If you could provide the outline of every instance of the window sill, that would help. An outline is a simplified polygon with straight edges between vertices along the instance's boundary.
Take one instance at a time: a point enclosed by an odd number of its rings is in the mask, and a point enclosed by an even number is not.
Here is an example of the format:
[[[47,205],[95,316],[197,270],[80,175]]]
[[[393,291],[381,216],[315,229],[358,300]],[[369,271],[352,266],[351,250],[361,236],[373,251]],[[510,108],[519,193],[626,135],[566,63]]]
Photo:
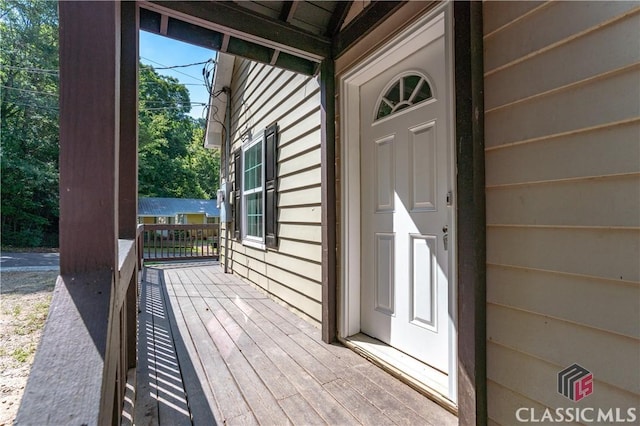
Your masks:
[[[243,239],[242,241],[242,245],[262,250],[266,250],[266,246],[264,242],[247,239]]]

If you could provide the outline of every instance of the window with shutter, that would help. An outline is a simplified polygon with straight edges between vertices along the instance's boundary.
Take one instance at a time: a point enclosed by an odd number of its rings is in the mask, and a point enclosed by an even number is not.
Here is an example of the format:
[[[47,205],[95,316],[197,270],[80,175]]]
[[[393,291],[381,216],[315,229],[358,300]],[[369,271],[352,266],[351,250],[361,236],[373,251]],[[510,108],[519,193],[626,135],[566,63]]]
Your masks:
[[[252,140],[243,147],[242,201],[243,205],[243,239],[260,243],[264,243],[264,202],[263,149],[264,139],[262,135]]]
[[[275,124],[266,129],[263,133],[247,142],[235,153],[235,182],[234,187],[236,191],[235,201],[236,205],[235,228],[235,237],[245,244],[264,249],[266,247],[273,249],[278,247],[277,228],[277,162],[278,128]]]

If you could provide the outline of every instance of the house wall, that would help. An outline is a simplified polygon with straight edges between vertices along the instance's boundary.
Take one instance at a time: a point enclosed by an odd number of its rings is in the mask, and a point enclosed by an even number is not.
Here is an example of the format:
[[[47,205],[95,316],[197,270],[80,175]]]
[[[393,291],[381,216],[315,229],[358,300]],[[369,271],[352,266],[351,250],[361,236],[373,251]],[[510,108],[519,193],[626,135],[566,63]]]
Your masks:
[[[204,214],[187,214],[186,217],[186,223],[189,224],[202,224],[206,223],[206,218]]]
[[[485,114],[487,233],[487,350],[489,418],[493,424],[513,424],[517,407],[531,407],[541,411],[546,407],[638,407],[640,403],[640,40],[640,8],[638,2],[484,2]],[[576,362],[594,374],[594,393],[576,404],[557,393],[557,372]]]
[[[319,84],[317,78],[307,77],[266,65],[236,58],[232,80],[232,152],[241,146],[243,137],[249,130],[254,136],[263,132],[266,127],[275,122],[279,125],[278,174],[279,185],[278,212],[279,246],[277,250],[262,250],[247,246],[235,240],[230,241],[229,264],[233,272],[257,285],[317,325],[321,320],[321,208],[320,101]],[[230,178],[234,176],[233,161],[230,161]],[[223,242],[221,264],[225,255]]]

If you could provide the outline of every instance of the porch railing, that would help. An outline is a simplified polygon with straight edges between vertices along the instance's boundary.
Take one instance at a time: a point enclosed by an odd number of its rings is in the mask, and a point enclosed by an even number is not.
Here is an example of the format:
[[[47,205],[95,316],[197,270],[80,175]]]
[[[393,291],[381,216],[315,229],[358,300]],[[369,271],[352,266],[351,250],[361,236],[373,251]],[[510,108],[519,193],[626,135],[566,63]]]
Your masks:
[[[219,224],[174,224],[170,225],[158,224],[145,224],[139,225],[138,236],[140,262],[149,261],[185,260],[192,259],[218,259],[219,253]]]
[[[136,241],[132,239],[120,239],[118,243],[118,263],[116,268],[61,275],[57,278],[51,305],[41,341],[38,347],[15,423],[27,425],[82,424],[100,425],[119,424],[123,406],[128,369],[136,367],[136,322],[138,305],[137,294]]]

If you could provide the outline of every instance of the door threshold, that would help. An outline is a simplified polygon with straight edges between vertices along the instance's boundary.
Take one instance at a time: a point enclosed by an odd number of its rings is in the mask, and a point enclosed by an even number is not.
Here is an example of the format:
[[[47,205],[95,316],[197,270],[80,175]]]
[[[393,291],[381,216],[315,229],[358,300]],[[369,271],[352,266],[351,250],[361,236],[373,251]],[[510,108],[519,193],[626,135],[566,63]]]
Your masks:
[[[343,344],[419,392],[454,414],[458,415],[458,406],[448,398],[448,376],[441,372],[394,348],[380,341],[362,333],[358,333],[349,337],[340,339]]]

